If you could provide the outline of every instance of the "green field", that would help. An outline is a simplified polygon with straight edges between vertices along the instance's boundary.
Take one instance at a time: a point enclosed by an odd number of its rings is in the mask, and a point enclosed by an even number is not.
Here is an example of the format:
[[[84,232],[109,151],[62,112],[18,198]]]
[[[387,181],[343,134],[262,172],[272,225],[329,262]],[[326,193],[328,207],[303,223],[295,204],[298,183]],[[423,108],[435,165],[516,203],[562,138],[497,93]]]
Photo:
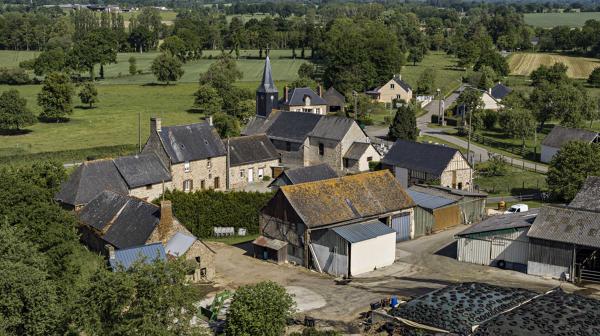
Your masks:
[[[452,69],[457,65],[457,59],[452,56],[447,55],[445,52],[430,52],[425,56],[423,61],[414,66],[410,63],[404,66],[401,72],[403,80],[407,81],[413,88],[413,90],[416,89],[418,79],[422,72],[430,68],[436,70],[436,86],[440,88],[444,94],[448,94],[458,88],[461,82],[462,77],[465,73],[464,71]]]
[[[560,26],[579,27],[583,26],[586,21],[591,19],[600,20],[600,12],[582,12],[580,13],[528,13],[524,14],[525,23],[536,27],[549,28]]]

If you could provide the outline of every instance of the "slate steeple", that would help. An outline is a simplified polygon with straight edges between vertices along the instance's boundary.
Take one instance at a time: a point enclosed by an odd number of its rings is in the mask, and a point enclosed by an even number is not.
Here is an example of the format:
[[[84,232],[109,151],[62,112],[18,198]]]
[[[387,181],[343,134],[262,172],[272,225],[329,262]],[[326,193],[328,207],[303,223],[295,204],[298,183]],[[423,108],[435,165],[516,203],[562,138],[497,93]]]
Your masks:
[[[268,117],[273,109],[277,108],[278,100],[278,91],[275,86],[272,74],[270,60],[268,54],[267,54],[264,65],[263,75],[262,80],[256,91],[256,115],[264,117]]]

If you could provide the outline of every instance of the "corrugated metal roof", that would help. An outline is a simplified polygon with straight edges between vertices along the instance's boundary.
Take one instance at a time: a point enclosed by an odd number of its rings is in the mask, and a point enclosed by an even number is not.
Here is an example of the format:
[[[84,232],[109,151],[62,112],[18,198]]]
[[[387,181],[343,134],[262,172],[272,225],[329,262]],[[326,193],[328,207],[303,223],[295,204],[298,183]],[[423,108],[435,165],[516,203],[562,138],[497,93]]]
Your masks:
[[[589,210],[593,210],[600,211],[600,177],[594,176],[589,176],[586,180],[582,187],[575,197],[569,205],[571,207]]]
[[[196,237],[182,233],[183,232],[177,232],[167,243],[165,247],[166,253],[177,257],[181,256],[187,252],[187,251],[192,245],[196,241]]]
[[[127,270],[137,262],[142,262],[145,264],[149,264],[157,261],[162,261],[166,260],[166,256],[165,251],[161,243],[153,243],[155,244],[144,245],[126,249],[116,250],[114,259],[108,259],[112,269],[116,271],[120,266]]]
[[[533,209],[527,212],[496,215],[471,226],[457,235],[457,236],[461,236],[478,233],[502,230],[506,229],[517,228],[530,227],[534,221],[538,214],[538,209]]]
[[[338,227],[331,229],[336,233],[350,243],[354,243],[363,241],[371,239],[392,233],[396,232],[391,228],[378,220],[373,220],[367,222],[348,225]]]
[[[262,236],[258,236],[253,242],[253,244],[271,249],[276,250],[278,251],[286,246],[287,246],[287,242]]]
[[[528,237],[592,247],[600,248],[600,212],[571,208],[564,206],[553,205],[541,208],[539,214],[533,224],[528,233]]]
[[[542,142],[542,145],[555,148],[560,148],[565,144],[570,141],[581,141],[589,143],[593,141],[598,135],[598,133],[594,131],[589,131],[584,129],[572,128],[565,127],[556,125],[551,131],[544,139]]]
[[[456,200],[428,194],[413,190],[409,189],[408,188],[407,192],[415,202],[420,207],[431,210],[446,206],[451,204],[456,203]]]

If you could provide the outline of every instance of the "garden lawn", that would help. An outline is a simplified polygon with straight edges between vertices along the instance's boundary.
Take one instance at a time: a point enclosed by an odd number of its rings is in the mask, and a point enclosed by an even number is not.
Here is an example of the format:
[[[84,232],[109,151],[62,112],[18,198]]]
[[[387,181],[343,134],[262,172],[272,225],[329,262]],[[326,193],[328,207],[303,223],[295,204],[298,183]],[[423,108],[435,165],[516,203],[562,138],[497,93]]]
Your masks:
[[[539,190],[544,190],[547,188],[545,175],[508,166],[506,175],[489,177],[483,176],[479,173],[477,173],[473,183],[478,186],[481,190],[493,195],[511,195],[515,196],[522,195],[526,195]]]

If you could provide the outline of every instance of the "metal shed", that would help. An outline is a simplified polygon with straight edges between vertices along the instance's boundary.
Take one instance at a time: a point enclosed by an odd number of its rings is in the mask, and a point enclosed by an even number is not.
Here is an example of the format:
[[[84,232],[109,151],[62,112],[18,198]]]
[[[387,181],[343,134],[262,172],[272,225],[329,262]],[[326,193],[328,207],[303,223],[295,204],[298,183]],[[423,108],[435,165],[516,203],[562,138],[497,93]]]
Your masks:
[[[425,193],[409,188],[408,193],[417,205],[415,212],[415,237],[419,237],[425,235],[461,224],[461,215],[457,200]]]

